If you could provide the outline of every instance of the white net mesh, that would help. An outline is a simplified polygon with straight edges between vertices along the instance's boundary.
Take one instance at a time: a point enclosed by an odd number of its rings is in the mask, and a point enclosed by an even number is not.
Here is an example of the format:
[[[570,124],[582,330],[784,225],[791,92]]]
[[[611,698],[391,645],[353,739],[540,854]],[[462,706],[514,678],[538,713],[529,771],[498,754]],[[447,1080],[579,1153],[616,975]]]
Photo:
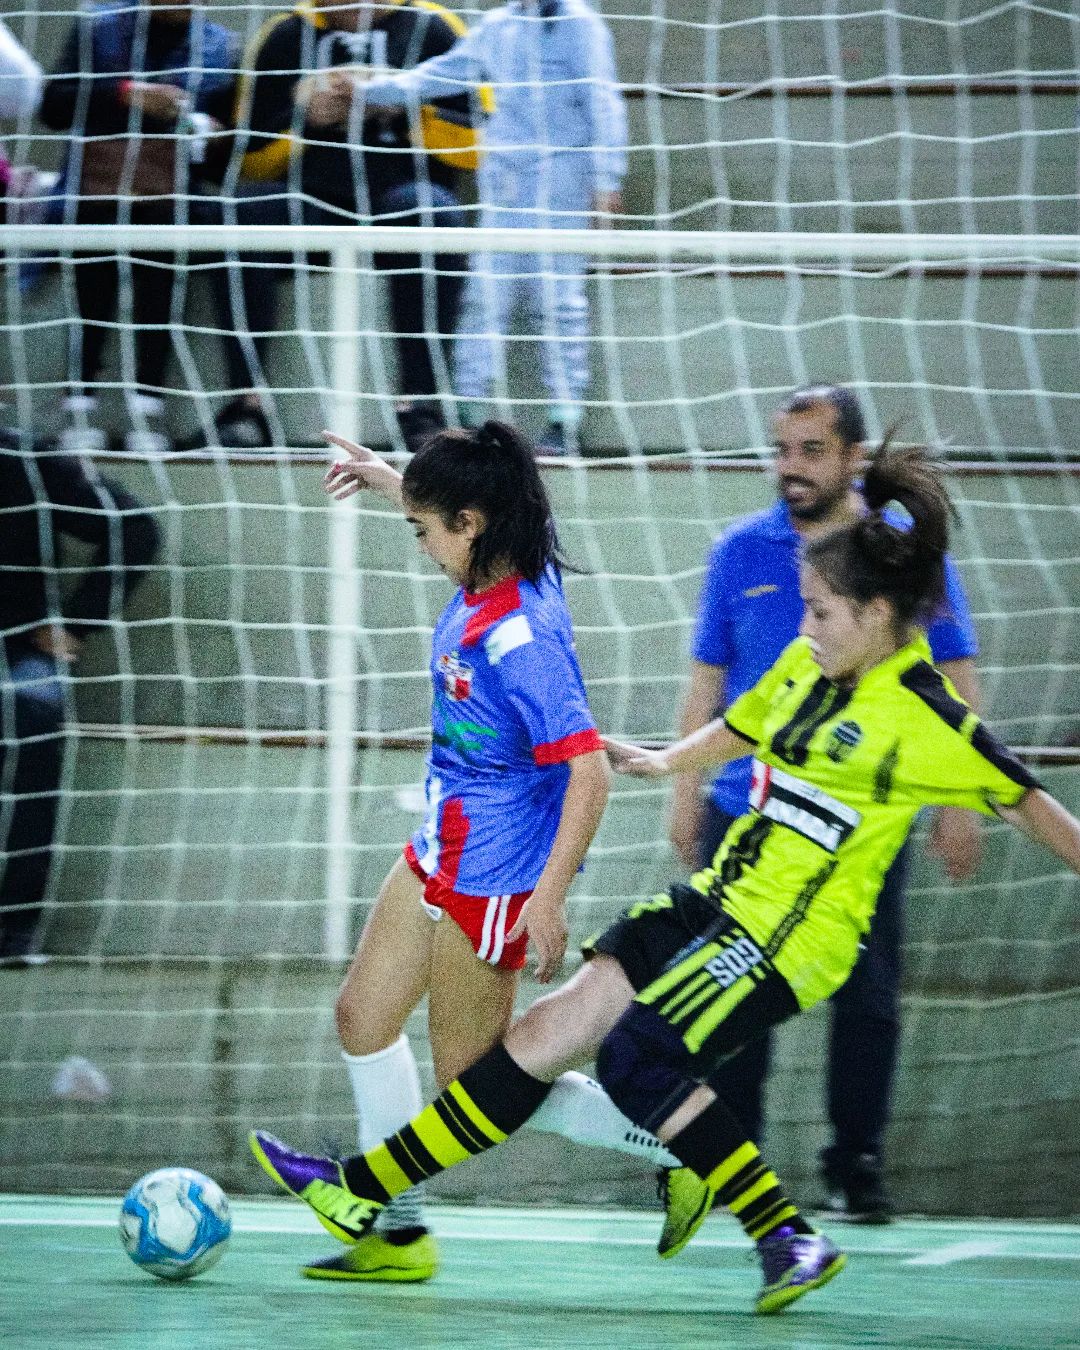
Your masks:
[[[975,612],[989,720],[1011,744],[1038,748],[1047,784],[1076,810],[1078,527],[1075,250],[1076,106],[1080,22],[1069,7],[965,4],[879,7],[669,3],[605,8],[631,121],[622,246],[585,241],[590,383],[575,395],[583,453],[548,473],[568,554],[586,570],[567,581],[593,710],[605,731],[665,738],[674,726],[688,634],[708,544],[722,525],[771,498],[763,460],[770,411],[792,386],[823,378],[851,384],[864,401],[873,438],[902,418],[902,437],[947,447],[962,521],[956,549]],[[374,506],[332,510],[321,493],[319,457],[302,454],[326,422],[400,449],[400,385],[386,278],[358,227],[351,261],[314,252],[310,227],[296,226],[278,255],[232,250],[256,284],[283,269],[262,394],[274,445],[237,454],[214,443],[213,419],[235,394],[219,335],[235,328],[235,307],[209,284],[215,264],[192,227],[147,266],[168,275],[169,364],[145,390],[164,410],[131,404],[144,334],[128,240],[104,246],[119,261],[119,291],[87,424],[120,443],[132,431],[209,437],[201,452],[99,456],[97,467],[151,509],[162,539],[146,583],[94,631],[64,683],[62,792],[41,939],[49,965],[0,973],[0,1157],[12,1187],[111,1187],[160,1162],[191,1162],[232,1186],[248,1184],[241,1137],[251,1123],[289,1122],[293,1135],[350,1143],[354,1131],[331,1020],[341,961],[416,813],[427,715],[427,647],[446,584],[421,562],[407,529]],[[1065,1188],[1041,1193],[1015,1165],[1033,1146],[1065,1159],[1076,1076],[1067,1070],[1077,1001],[1073,879],[1002,827],[991,827],[980,877],[957,892],[921,863],[911,895],[904,1059],[889,1157],[899,1201],[924,1209],[1054,1213],[1074,1205]],[[0,364],[12,428],[27,434],[68,428],[78,244],[19,235],[19,265],[5,268]],[[573,903],[574,940],[674,874],[658,791],[620,789]],[[470,1192],[626,1199],[648,1190],[633,1166],[547,1152],[546,1140],[447,1185]],[[808,1019],[784,1043],[769,1116],[777,1166],[804,1185],[824,1129],[820,1104],[821,1020]],[[505,412],[541,432],[552,409],[536,350],[565,336],[552,320],[520,313],[497,395]],[[42,204],[26,165],[59,171],[68,139],[25,112],[4,144],[14,167],[13,220]],[[8,11],[4,21],[49,68],[75,18],[66,5]],[[453,352],[430,342],[436,238],[429,238],[419,336],[433,361],[435,394],[420,403],[454,415]],[[107,1073],[113,1096],[91,1105],[51,1095],[56,1065],[75,1055]],[[207,10],[250,42],[269,12],[259,5]],[[843,243],[766,245],[758,231],[850,231]],[[947,247],[881,246],[881,231],[966,234]],[[64,537],[52,575],[69,591],[87,554]],[[227,200],[238,184],[238,150],[222,186],[204,185],[198,202]],[[47,557],[65,529],[55,510],[36,516]],[[659,239],[656,229],[699,230],[700,247]],[[233,301],[243,282],[238,262],[226,282]],[[418,1018],[417,1056],[430,1067]]]

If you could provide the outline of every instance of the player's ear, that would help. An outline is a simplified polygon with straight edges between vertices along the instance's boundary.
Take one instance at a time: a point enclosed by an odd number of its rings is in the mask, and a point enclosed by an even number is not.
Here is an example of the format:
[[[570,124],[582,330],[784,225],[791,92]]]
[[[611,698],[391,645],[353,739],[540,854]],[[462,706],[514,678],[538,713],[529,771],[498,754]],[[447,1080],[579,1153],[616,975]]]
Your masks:
[[[866,602],[862,609],[863,617],[870,617],[878,626],[891,628],[896,626],[896,611],[892,602],[884,596],[877,596]]]
[[[454,532],[466,534],[471,539],[477,538],[487,526],[487,520],[485,514],[477,508],[470,507],[459,510],[454,523]]]

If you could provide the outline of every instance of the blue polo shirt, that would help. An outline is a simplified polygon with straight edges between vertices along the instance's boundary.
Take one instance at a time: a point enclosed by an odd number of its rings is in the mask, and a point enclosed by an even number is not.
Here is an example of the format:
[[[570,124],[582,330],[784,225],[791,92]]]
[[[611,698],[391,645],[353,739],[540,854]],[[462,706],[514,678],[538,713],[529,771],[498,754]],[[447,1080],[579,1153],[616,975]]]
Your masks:
[[[799,561],[802,537],[793,525],[787,505],[780,500],[772,508],[740,520],[716,540],[710,552],[693,635],[692,654],[698,662],[726,669],[720,712],[757,683],[798,633],[803,611],[799,588]],[[941,615],[928,627],[927,634],[935,663],[971,658],[978,652],[969,606],[954,561],[946,557],[947,600]],[[750,792],[752,760],[749,756],[725,765],[712,784],[710,796],[719,809],[735,817],[746,811]]]

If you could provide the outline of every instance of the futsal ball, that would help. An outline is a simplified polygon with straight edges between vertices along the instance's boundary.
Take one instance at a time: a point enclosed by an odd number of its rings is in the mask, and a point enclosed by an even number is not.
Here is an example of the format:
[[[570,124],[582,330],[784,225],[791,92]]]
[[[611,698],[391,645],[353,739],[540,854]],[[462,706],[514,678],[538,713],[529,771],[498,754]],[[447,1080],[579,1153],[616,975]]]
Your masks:
[[[212,1267],[224,1253],[232,1228],[227,1197],[214,1180],[192,1169],[176,1167],[157,1170],[138,1179],[124,1197],[120,1215],[120,1235],[123,1246],[136,1265],[155,1276],[172,1281],[186,1280]]]

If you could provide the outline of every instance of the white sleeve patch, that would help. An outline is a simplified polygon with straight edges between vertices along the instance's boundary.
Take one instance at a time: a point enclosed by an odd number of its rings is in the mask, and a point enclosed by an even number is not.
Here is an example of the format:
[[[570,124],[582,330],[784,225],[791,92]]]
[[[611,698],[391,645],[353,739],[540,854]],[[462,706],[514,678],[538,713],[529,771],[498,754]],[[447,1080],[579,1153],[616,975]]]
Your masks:
[[[532,641],[533,634],[527,618],[524,614],[518,614],[505,620],[492,629],[484,640],[486,654],[491,665],[497,665],[501,659],[511,651]]]

